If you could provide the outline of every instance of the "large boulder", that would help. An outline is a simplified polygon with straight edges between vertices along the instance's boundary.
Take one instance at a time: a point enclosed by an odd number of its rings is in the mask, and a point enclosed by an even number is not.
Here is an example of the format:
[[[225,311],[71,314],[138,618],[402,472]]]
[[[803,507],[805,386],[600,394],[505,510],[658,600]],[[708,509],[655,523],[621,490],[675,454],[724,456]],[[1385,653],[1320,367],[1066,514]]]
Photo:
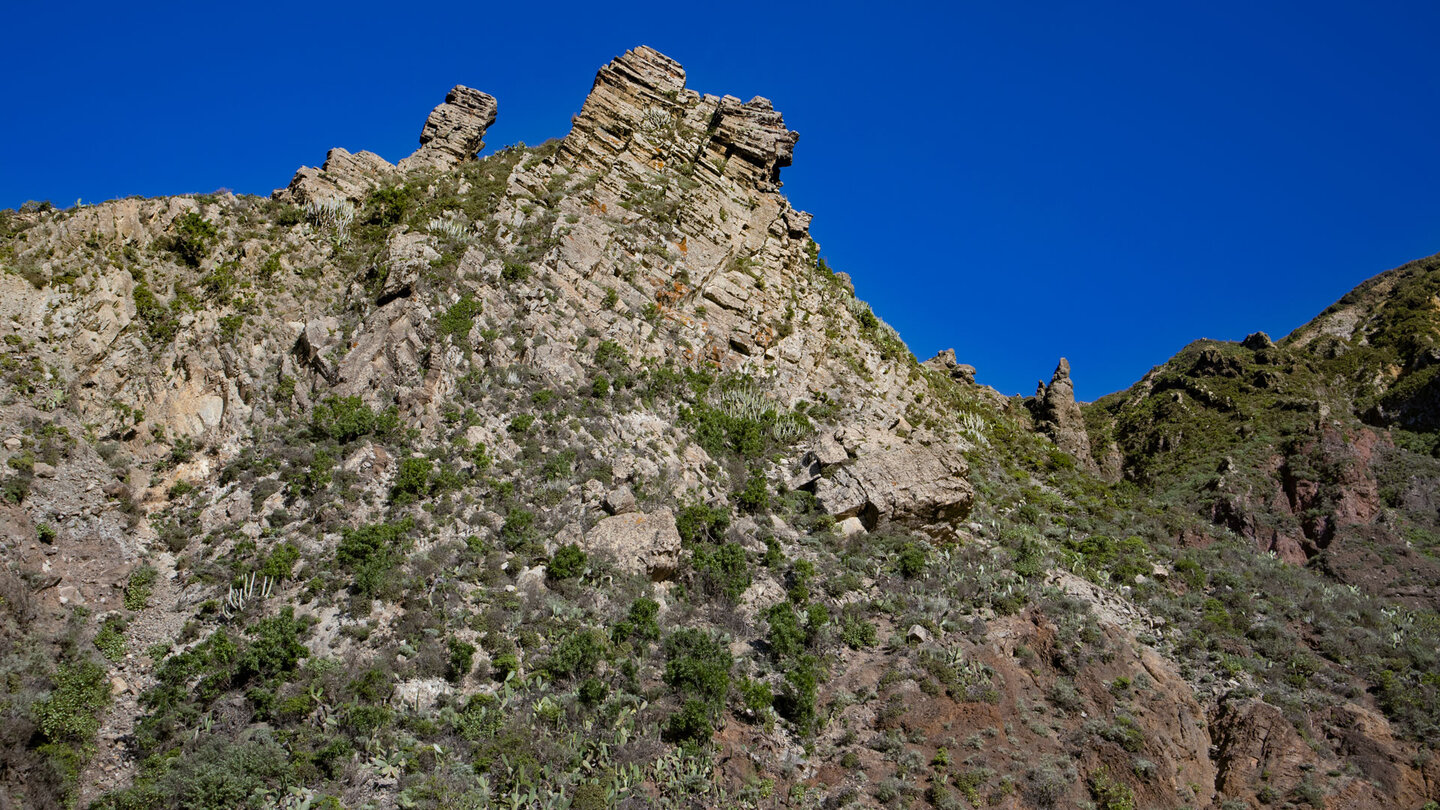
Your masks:
[[[663,580],[672,576],[678,567],[681,541],[672,512],[666,507],[651,513],[634,512],[612,516],[599,521],[584,537],[582,548],[587,552],[610,560],[622,571],[633,574],[645,573],[655,580]]]
[[[814,481],[815,494],[822,508],[837,518],[858,517],[866,528],[874,528],[882,519],[917,525],[952,523],[967,515],[973,503],[974,491],[967,479],[968,466],[959,452],[947,446],[926,446],[906,443],[895,448],[862,456],[847,464],[828,467],[823,476]]]

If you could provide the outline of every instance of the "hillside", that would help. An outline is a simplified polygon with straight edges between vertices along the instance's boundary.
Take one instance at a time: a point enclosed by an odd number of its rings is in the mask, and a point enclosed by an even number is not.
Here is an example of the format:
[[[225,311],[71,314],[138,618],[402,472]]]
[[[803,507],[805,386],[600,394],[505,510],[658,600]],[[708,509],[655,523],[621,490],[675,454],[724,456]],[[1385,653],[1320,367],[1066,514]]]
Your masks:
[[[646,47],[604,65],[565,138],[476,158],[501,105],[482,91],[456,86],[423,124],[418,151],[397,163],[336,148],[269,198],[222,194],[122,200],[59,211],[41,203],[0,214],[0,409],[5,570],[0,573],[0,807],[287,807],[1417,807],[1440,800],[1437,586],[1440,515],[1435,403],[1437,262],[1428,259],[1373,279],[1286,340],[1195,343],[1124,393],[1077,405],[1065,361],[1033,399],[1004,398],[948,352],[922,364],[828,264],[779,184],[799,142],[769,101],[692,92],[681,65]]]

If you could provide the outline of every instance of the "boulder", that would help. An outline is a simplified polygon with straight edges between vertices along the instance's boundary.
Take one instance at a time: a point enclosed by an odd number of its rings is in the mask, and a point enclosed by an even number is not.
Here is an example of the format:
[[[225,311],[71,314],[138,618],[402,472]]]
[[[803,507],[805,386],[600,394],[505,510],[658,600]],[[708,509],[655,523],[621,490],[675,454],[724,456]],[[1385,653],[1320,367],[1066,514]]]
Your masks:
[[[758,96],[742,104],[738,98],[726,96],[721,99],[711,124],[714,134],[708,148],[718,155],[740,158],[742,162],[727,162],[726,173],[736,172],[746,174],[760,190],[773,191],[779,187],[779,169],[791,165],[795,146],[800,134],[786,128],[780,113],[775,110],[770,100]]]
[[[628,486],[620,486],[607,493],[604,497],[603,508],[612,515],[619,515],[633,512],[636,507],[636,500],[634,494]]]
[[[681,541],[672,512],[666,507],[651,513],[636,512],[612,516],[599,521],[585,536],[582,546],[586,552],[608,559],[622,571],[633,574],[647,574],[654,580],[664,580],[672,576],[678,567]]]
[[[484,145],[483,136],[496,117],[497,105],[493,96],[458,84],[447,94],[445,102],[433,109],[422,128],[419,150],[394,165],[368,150],[354,153],[338,147],[329,151],[321,168],[300,167],[286,188],[276,190],[272,195],[275,199],[296,204],[325,199],[349,199],[358,202],[383,185],[397,179],[399,174],[420,169],[447,170],[462,162],[473,159]]]
[[[421,275],[440,254],[430,245],[431,239],[425,233],[398,233],[390,239],[380,263],[386,269],[386,275],[377,297],[377,303],[382,306],[393,299],[411,295]]]
[[[968,465],[955,449],[943,446],[926,446],[907,443],[894,448],[863,456],[848,464],[835,466],[830,474],[815,481],[815,494],[822,508],[836,518],[858,517],[865,528],[873,529],[882,518],[914,524],[952,523],[968,514],[974,498],[974,491],[967,479]]]

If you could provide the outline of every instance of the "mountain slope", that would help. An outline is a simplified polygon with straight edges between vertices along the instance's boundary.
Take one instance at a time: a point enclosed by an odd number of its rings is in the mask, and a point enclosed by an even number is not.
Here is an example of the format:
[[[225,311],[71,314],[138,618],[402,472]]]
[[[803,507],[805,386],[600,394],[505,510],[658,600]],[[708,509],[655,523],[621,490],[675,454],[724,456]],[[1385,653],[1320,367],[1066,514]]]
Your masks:
[[[19,806],[752,806],[1232,806],[1276,799],[1346,806],[1417,806],[1436,798],[1433,569],[1404,557],[1408,579],[1346,587],[1353,562],[1318,550],[1398,548],[1377,526],[1432,530],[1423,520],[1428,466],[1415,486],[1385,483],[1427,458],[1389,445],[1377,418],[1423,428],[1410,404],[1354,419],[1336,360],[1293,337],[1279,346],[1196,345],[1117,398],[1077,407],[1065,363],[1035,401],[1010,400],[979,385],[951,353],[922,364],[823,261],[800,213],[778,191],[798,139],[768,101],[695,94],[672,59],[640,47],[604,66],[566,138],[474,159],[499,106],[488,94],[456,86],[425,122],[418,152],[398,162],[337,149],[267,200],[220,194],[4,213],[0,322],[6,551],[1,588],[5,800]],[[1310,457],[1342,468],[1336,492],[1299,465]],[[1289,440],[1272,474],[1266,447]],[[1253,595],[1281,581],[1287,597]],[[1287,506],[1271,510],[1275,476]],[[1414,367],[1425,350],[1393,355]]]

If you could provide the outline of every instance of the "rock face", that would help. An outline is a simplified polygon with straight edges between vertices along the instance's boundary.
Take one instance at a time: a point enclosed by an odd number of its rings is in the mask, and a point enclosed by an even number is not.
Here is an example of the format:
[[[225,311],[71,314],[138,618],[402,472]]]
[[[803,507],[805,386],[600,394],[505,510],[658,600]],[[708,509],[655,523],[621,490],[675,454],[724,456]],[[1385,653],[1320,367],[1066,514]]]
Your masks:
[[[897,448],[862,456],[851,462],[829,467],[814,484],[816,498],[827,513],[839,518],[858,517],[867,529],[872,529],[884,519],[919,526],[954,523],[967,515],[974,499],[974,492],[966,477],[968,469],[963,457],[948,448],[903,445]]]
[[[630,573],[645,573],[655,580],[669,579],[678,568],[681,541],[672,512],[668,509],[661,509],[648,514],[635,512],[616,515],[599,521],[584,537],[582,548],[588,553],[602,556],[613,562],[620,570]]]
[[[733,171],[752,182],[761,190],[772,191],[779,188],[779,169],[791,165],[794,147],[800,135],[786,128],[780,113],[774,110],[770,100],[758,96],[742,104],[738,98],[726,96],[721,99],[711,123],[715,133],[707,147],[713,162],[726,161],[727,170]],[[738,157],[742,163],[732,168],[727,162],[733,157]]]
[[[1074,389],[1070,377],[1070,367],[1066,358],[1061,358],[1048,386],[1040,382],[1035,398],[1029,403],[1039,428],[1053,439],[1058,447],[1073,456],[1081,467],[1093,473],[1098,473],[1099,469],[1092,455],[1090,442],[1085,426],[1083,414],[1074,397]]]
[[[1316,790],[1317,774],[1339,774],[1338,761],[1320,754],[1297,731],[1293,722],[1276,708],[1255,699],[1232,698],[1221,702],[1210,721],[1217,753],[1215,786],[1223,796],[1288,795],[1306,788]],[[1426,762],[1407,761],[1383,720],[1371,712],[1350,704],[1319,712],[1312,720],[1314,727],[1305,730],[1312,735],[1337,741],[1359,773],[1340,777],[1326,786],[1327,806],[1354,808],[1383,807],[1421,807],[1430,796],[1426,788],[1440,768]]]
[[[625,53],[600,70],[572,132],[562,144],[562,153],[572,156],[576,162],[610,164],[637,138],[661,143],[692,132],[703,136],[698,151],[686,156],[711,171],[762,191],[775,191],[779,186],[779,170],[791,164],[798,133],[786,129],[781,115],[767,99],[758,97],[744,104],[736,97],[703,96],[685,88],[685,72],[678,63],[646,46]]]
[[[465,161],[472,160],[484,146],[483,138],[486,131],[497,118],[497,103],[494,97],[474,89],[458,85],[449,91],[444,102],[432,111],[424,124],[420,137],[421,147],[415,153],[399,162],[399,170],[407,172],[423,168],[446,170]]]

